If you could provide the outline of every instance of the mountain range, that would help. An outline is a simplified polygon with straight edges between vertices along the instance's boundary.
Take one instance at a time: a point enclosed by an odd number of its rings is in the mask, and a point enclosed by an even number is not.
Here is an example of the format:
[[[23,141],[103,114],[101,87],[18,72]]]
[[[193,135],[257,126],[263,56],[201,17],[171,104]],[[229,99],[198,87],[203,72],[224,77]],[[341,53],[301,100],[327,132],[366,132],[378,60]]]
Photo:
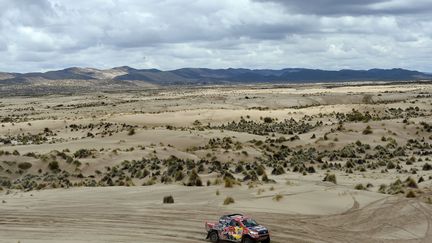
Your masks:
[[[49,86],[78,86],[82,85],[87,86],[107,85],[122,86],[139,86],[144,84],[153,85],[194,85],[217,84],[239,84],[262,83],[306,83],[329,82],[372,81],[399,81],[432,80],[432,74],[398,68],[390,69],[382,69],[356,70],[346,69],[335,71],[315,69],[295,68],[287,68],[278,70],[266,69],[253,69],[237,68],[219,69],[197,68],[183,68],[174,70],[166,71],[155,69],[137,69],[126,66],[103,70],[92,68],[83,68],[73,67],[60,70],[44,72],[20,73],[12,73],[0,72],[0,87],[9,85],[20,86],[30,85]]]

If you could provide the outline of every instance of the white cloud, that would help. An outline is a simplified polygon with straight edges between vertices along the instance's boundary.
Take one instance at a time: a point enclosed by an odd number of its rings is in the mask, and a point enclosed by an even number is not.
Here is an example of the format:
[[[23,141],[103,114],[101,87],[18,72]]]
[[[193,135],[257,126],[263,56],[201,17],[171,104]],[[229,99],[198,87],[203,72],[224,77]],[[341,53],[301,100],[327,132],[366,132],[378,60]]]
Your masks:
[[[306,1],[285,1],[221,0],[217,1],[197,0],[151,0],[147,1],[131,0],[79,0],[71,1],[49,0],[0,0],[0,56],[0,71],[36,71],[74,66],[87,66],[105,68],[126,65],[143,68],[173,69],[183,67],[203,67],[222,68],[233,67],[266,68],[303,67],[330,69],[349,68],[360,69],[377,67],[381,68],[400,67],[430,71],[430,54],[432,50],[432,19],[429,14],[431,9],[426,0],[413,1],[403,0],[376,0],[358,1],[326,0],[313,5]]]

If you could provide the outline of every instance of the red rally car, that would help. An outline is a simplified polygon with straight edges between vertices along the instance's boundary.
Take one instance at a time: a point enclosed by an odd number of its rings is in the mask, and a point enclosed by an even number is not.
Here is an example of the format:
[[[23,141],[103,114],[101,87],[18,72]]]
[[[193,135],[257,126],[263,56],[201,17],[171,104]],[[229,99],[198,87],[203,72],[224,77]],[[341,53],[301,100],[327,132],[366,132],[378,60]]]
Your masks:
[[[240,214],[231,214],[229,215],[224,215],[220,217],[219,222],[212,223],[208,222],[205,223],[205,227],[207,232],[207,239],[210,239],[211,242],[219,242],[219,240],[234,242],[249,243],[261,242],[264,243],[270,243],[270,236],[269,232],[267,228],[259,224],[251,218]]]

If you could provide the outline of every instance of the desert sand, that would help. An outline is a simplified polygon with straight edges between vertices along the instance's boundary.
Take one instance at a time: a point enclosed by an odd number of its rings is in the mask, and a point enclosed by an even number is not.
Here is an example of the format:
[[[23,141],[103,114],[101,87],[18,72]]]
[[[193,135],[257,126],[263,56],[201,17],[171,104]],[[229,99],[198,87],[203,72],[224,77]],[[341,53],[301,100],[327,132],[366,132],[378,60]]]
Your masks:
[[[49,96],[13,96],[0,99],[0,242],[206,242],[205,221],[216,221],[221,214],[234,212],[248,214],[270,229],[273,242],[432,242],[432,148],[432,85],[417,83],[399,84],[327,86],[323,84],[284,87],[264,86],[245,86],[150,89],[146,91],[97,93]],[[162,204],[162,198],[173,195],[174,204]],[[232,197],[236,203],[223,205],[226,197]]]

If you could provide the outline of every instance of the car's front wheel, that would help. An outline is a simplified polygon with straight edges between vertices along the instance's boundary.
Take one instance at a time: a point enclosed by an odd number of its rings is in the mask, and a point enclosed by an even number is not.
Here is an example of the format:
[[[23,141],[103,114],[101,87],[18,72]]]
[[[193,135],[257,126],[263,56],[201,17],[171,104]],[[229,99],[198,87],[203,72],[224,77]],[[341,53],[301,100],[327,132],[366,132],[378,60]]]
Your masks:
[[[214,231],[210,233],[209,238],[211,242],[215,243],[219,242],[219,238],[217,233],[218,232]]]
[[[243,237],[242,243],[255,243],[255,241],[249,237],[245,237],[244,239]]]

